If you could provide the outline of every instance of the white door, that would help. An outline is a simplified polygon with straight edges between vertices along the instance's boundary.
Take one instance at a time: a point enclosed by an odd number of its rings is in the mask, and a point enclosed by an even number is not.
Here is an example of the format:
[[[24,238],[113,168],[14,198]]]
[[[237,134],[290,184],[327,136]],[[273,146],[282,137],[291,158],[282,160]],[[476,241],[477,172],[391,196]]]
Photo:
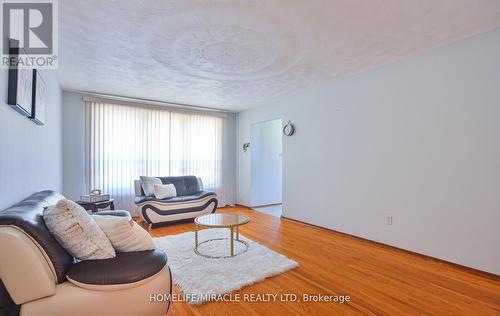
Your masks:
[[[250,147],[251,153],[251,207],[266,205],[277,204],[282,204],[282,119],[274,120],[256,123],[251,126],[251,143]]]

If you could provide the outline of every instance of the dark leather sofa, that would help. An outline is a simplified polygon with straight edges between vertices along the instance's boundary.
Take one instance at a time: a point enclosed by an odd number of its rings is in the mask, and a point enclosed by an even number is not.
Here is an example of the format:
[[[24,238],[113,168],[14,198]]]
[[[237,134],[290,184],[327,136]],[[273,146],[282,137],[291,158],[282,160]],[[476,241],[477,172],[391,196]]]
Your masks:
[[[194,176],[173,176],[169,177],[156,177],[161,180],[163,184],[174,184],[178,196],[165,199],[158,199],[153,196],[146,196],[139,180],[134,180],[135,192],[136,196],[134,201],[138,209],[138,212],[146,223],[152,226],[158,226],[163,224],[192,219],[200,215],[210,214],[215,212],[218,204],[217,195],[213,192],[205,191],[201,179]]]

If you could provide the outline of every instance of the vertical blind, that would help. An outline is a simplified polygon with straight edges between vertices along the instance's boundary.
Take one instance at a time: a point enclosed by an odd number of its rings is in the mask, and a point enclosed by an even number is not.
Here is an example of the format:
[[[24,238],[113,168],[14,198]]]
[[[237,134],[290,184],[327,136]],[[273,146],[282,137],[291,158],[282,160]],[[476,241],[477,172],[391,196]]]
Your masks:
[[[100,189],[114,197],[116,207],[134,211],[134,188],[133,181],[143,176],[195,175],[202,178],[205,188],[220,193],[222,174],[222,148],[223,118],[204,114],[179,112],[166,108],[124,105],[90,101],[86,100],[85,104],[86,108],[86,190]]]

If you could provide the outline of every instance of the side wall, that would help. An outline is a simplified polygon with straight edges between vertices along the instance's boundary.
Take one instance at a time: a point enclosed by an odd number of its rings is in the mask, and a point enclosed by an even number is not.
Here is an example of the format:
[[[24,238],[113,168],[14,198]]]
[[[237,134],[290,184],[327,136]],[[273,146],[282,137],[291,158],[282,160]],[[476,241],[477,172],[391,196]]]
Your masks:
[[[80,195],[85,192],[85,113],[83,95],[79,93],[63,91],[63,105],[64,103],[63,118],[64,122],[63,127],[64,135],[63,139],[64,155],[64,194],[71,199],[79,199]],[[229,112],[224,121],[223,158],[223,196],[219,196],[219,205],[234,204],[236,197],[236,161],[235,157],[236,135],[236,115]]]
[[[500,252],[496,251],[500,242],[498,227],[500,217],[500,28],[492,31],[334,82],[306,89],[288,96],[271,99],[260,107],[239,114],[238,175],[238,202],[245,205],[250,204],[250,152],[243,153],[241,146],[250,139],[251,123],[277,118],[294,122],[297,128],[295,136],[283,138],[283,194],[284,216],[410,250],[500,275]],[[393,226],[386,225],[386,216],[393,216]]]
[[[8,71],[1,69],[0,74],[0,193],[0,209],[6,208],[31,194],[44,189],[50,189],[62,192],[62,121],[61,90],[56,71],[52,70],[40,71],[46,83],[46,123],[43,127],[35,124],[25,116],[20,115],[7,104],[8,82]]]

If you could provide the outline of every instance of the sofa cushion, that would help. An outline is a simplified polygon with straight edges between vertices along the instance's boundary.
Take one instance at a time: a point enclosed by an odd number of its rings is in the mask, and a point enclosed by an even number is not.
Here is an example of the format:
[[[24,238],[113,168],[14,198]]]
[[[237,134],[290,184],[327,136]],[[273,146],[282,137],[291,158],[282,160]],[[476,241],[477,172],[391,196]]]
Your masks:
[[[134,200],[135,204],[138,204],[150,201],[165,203],[177,203],[188,202],[197,200],[205,198],[211,196],[215,196],[217,195],[213,192],[207,191],[200,191],[190,195],[180,196],[172,197],[174,198],[162,199],[156,199],[155,197],[143,196],[137,196]]]
[[[14,226],[23,231],[36,241],[44,251],[50,260],[57,276],[57,282],[61,283],[66,280],[65,276],[67,271],[74,261],[74,259],[56,240],[47,229],[42,215],[44,207],[57,203],[59,200],[65,198],[60,193],[53,191],[48,190],[41,191],[32,195],[20,202],[6,209],[0,211],[0,225]]]
[[[86,285],[106,285],[127,284],[137,282],[152,276],[161,271],[167,262],[167,257],[165,253],[158,249],[155,250],[123,253],[118,253],[116,257],[111,259],[82,261],[72,266],[67,273],[68,280],[78,286],[83,287]]]
[[[62,199],[57,204],[48,207],[43,211],[43,216],[48,229],[60,244],[71,254],[75,257],[81,260],[106,259],[115,257],[115,251],[108,238],[93,219],[81,206],[70,200]]]

